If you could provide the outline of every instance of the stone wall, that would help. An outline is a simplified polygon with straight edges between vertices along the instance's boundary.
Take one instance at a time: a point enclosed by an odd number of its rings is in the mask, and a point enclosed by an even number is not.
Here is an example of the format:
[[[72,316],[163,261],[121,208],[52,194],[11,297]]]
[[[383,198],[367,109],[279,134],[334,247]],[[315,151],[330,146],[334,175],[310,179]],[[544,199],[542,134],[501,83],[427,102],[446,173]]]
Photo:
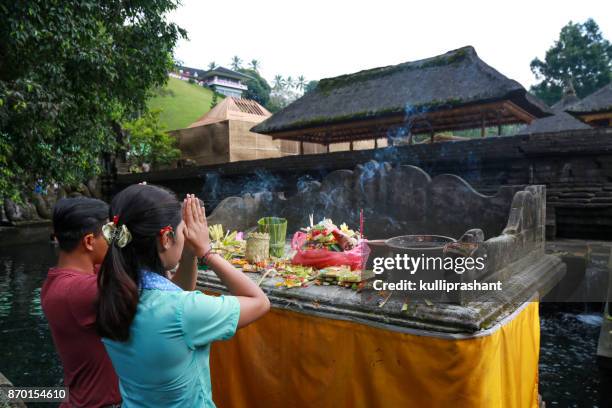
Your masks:
[[[65,197],[76,197],[81,196],[101,198],[100,184],[95,178],[86,183],[73,186],[48,187],[44,193],[23,194],[19,203],[8,198],[0,201],[0,246],[6,246],[48,241],[52,232],[52,222],[53,207],[58,200]]]
[[[418,166],[432,176],[448,173],[460,176],[482,193],[491,194],[503,186],[539,184],[547,186],[547,213],[549,232],[554,236],[610,239],[612,233],[612,128],[606,128],[552,133],[498,137],[418,145],[289,157],[178,169],[145,174],[118,176],[116,190],[136,182],[144,181],[168,186],[180,195],[189,192],[197,193],[206,203],[210,211],[223,198],[260,190],[283,191],[287,197],[296,193],[296,184],[310,180],[321,180],[326,174],[339,169],[351,169],[370,160],[385,161],[390,163]]]

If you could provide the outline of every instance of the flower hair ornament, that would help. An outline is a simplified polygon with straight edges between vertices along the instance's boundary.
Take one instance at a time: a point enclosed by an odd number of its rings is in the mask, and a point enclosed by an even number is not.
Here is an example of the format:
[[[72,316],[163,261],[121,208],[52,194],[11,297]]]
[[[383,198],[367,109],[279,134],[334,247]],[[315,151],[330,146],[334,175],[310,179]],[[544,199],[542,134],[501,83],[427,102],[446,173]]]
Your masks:
[[[117,226],[119,220],[119,216],[114,216],[112,221],[106,224],[102,228],[102,232],[105,239],[109,245],[116,243],[119,248],[125,247],[132,239],[131,233],[129,231],[126,225],[124,224],[120,227]]]
[[[173,227],[169,225],[166,226],[160,229],[159,234],[161,236],[168,232],[169,233],[173,236],[174,234]]]

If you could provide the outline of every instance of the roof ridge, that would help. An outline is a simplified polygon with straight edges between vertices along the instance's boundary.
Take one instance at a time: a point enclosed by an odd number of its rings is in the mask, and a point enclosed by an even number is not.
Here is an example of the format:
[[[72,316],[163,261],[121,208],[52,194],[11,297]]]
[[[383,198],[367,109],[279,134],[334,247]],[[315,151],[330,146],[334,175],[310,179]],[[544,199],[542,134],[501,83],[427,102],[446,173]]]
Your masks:
[[[567,112],[577,113],[596,112],[612,109],[612,82],[609,83],[594,91],[566,109]]]
[[[366,81],[370,79],[392,74],[407,69],[424,69],[439,66],[463,62],[466,58],[472,60],[478,60],[476,52],[473,46],[468,45],[457,49],[451,50],[439,55],[418,60],[404,62],[398,64],[368,69],[349,74],[344,74],[339,76],[321,79],[318,84],[317,89],[325,91],[340,86],[359,81]]]

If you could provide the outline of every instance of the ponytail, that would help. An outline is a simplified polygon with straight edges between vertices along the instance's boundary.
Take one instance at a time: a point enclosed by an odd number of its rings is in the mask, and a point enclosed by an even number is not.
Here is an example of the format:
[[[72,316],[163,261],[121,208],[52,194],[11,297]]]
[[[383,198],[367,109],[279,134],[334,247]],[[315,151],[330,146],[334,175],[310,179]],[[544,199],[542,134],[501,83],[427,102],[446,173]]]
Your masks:
[[[157,250],[157,239],[160,229],[169,225],[176,229],[181,221],[181,206],[173,192],[152,185],[133,185],[117,194],[111,204],[109,217],[117,228],[129,230],[130,239],[125,241],[110,239],[109,248],[98,274],[97,331],[100,336],[119,341],[127,341],[130,336],[130,328],[136,313],[140,295],[139,282],[139,272],[144,269],[164,276],[165,271]]]
[[[99,291],[97,314],[97,331],[100,336],[119,341],[127,341],[129,337],[129,330],[135,315],[139,299],[139,295],[137,271],[128,267],[123,258],[122,251],[115,243],[111,243],[98,275],[97,279]]]

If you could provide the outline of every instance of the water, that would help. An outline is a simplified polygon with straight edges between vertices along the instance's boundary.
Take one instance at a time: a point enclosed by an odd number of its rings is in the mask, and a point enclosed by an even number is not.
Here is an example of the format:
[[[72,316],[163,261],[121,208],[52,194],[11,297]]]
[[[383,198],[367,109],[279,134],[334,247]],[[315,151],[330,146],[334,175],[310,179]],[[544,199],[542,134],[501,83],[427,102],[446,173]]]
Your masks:
[[[49,267],[55,263],[56,249],[47,244],[0,248],[0,371],[15,384],[21,386],[58,386],[62,384],[62,370],[40,304],[40,288]],[[612,377],[598,370],[595,354],[601,322],[601,314],[592,309],[587,310],[584,305],[570,304],[561,305],[543,304],[541,310],[540,392],[549,407],[609,407],[612,400]]]
[[[568,303],[564,304],[542,304],[540,308],[541,318],[541,348],[539,369],[540,393],[548,407],[612,407],[612,373],[606,373],[598,367],[595,355],[602,321],[601,304],[588,307],[584,304]]]
[[[50,265],[54,264],[56,257],[56,250],[48,244],[0,248],[0,370],[13,384],[23,386],[62,386],[62,367],[54,347],[47,323],[41,309],[40,296],[40,289]]]

